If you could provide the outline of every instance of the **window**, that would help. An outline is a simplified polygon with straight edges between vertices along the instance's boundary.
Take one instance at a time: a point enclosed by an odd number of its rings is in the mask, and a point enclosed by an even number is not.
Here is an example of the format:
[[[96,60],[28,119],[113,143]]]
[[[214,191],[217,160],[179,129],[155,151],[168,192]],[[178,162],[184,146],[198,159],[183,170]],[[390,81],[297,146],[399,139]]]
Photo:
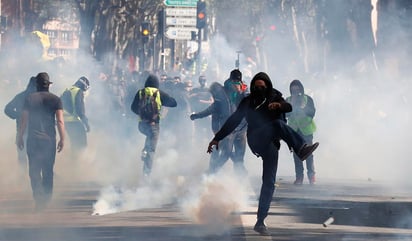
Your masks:
[[[71,40],[71,34],[69,32],[65,31],[63,32],[62,32],[61,36],[61,40],[65,42],[67,42]]]
[[[56,37],[56,32],[55,31],[47,30],[47,32],[46,32],[50,39],[55,39]]]

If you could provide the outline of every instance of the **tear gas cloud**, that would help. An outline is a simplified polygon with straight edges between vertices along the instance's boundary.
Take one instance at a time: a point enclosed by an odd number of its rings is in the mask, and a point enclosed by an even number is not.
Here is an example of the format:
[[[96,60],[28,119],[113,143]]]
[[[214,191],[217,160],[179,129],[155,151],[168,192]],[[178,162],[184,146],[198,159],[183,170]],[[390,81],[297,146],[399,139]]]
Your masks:
[[[244,209],[248,204],[248,180],[236,178],[231,172],[223,172],[213,176],[203,175],[197,178],[191,177],[178,176],[174,178],[153,178],[150,182],[133,189],[125,187],[120,187],[110,186],[103,189],[97,201],[93,206],[93,211],[92,215],[104,215],[121,212],[154,208],[158,208],[173,203],[179,206],[186,219],[192,222],[203,226],[202,235],[220,234],[229,231],[233,222],[234,212],[238,212]]]
[[[77,182],[93,182],[103,187],[92,211],[102,215],[116,212],[158,207],[177,200],[183,206],[182,210],[188,217],[199,223],[212,223],[218,215],[224,215],[218,220],[225,220],[229,211],[244,207],[243,192],[248,188],[228,180],[231,170],[222,170],[228,177],[202,178],[208,166],[209,156],[205,151],[213,133],[200,137],[195,135],[193,141],[171,129],[161,127],[152,176],[154,184],[144,185],[140,156],[144,143],[144,136],[138,131],[137,116],[132,114],[123,116],[117,105],[118,99],[107,90],[108,80],[101,78],[101,73],[111,73],[109,69],[104,69],[89,57],[80,55],[74,63],[69,63],[61,67],[40,66],[25,62],[20,65],[18,56],[12,55],[3,58],[0,103],[3,108],[18,92],[23,91],[30,77],[44,71],[49,72],[53,84],[49,91],[59,95],[81,76],[87,76],[92,84],[86,100],[86,113],[89,118],[91,131],[88,135],[88,148],[80,160],[70,159],[70,143],[67,137],[65,150],[56,156],[55,172],[60,176],[55,185]],[[286,48],[274,55],[270,48],[279,44],[275,42],[262,47],[270,64],[267,69],[248,66],[245,60],[248,56],[240,54],[240,70],[245,73],[246,84],[256,72],[264,71],[268,73],[275,87],[285,95],[289,96],[289,83],[294,79],[300,79],[305,87],[305,92],[313,97],[317,111],[315,118],[317,129],[313,139],[321,143],[315,154],[315,165],[319,183],[329,178],[374,180],[381,181],[392,187],[411,186],[409,157],[412,151],[409,147],[408,131],[412,124],[410,110],[411,94],[410,72],[399,74],[389,63],[378,66],[377,71],[373,66],[362,72],[350,69],[336,73],[308,73],[301,70],[281,72],[275,66],[281,66],[288,52],[296,51]],[[16,188],[30,189],[28,175],[19,170],[15,145],[15,122],[0,114],[1,131],[0,144],[3,166],[0,172],[0,191],[8,192]],[[207,76],[209,84],[214,81],[223,82],[235,66],[236,52],[242,47],[231,44],[221,35],[216,35],[210,41],[209,63],[220,66],[218,74]],[[278,176],[294,176],[293,158],[282,141],[279,160]],[[260,176],[262,163],[247,149],[245,163],[249,176]],[[329,66],[348,66],[336,58],[329,60]],[[405,66],[412,66],[410,59],[403,59]],[[390,50],[399,53],[404,43],[399,42],[399,50]],[[193,122],[187,121],[182,128],[186,128]],[[239,191],[230,196],[235,189]],[[183,192],[181,196],[175,194]],[[227,165],[232,166],[229,160]]]

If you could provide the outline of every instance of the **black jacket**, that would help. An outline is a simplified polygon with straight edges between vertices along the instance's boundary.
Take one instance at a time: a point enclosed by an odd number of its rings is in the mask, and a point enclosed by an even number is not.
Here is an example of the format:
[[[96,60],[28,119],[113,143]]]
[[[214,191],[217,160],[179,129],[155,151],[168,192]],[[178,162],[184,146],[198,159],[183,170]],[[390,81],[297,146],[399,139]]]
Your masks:
[[[259,73],[251,80],[251,94],[244,98],[242,100],[236,110],[227,120],[219,132],[215,134],[214,140],[219,141],[231,133],[239,125],[243,118],[245,118],[248,125],[247,131],[249,132],[270,124],[273,120],[282,119],[284,118],[284,113],[292,111],[292,106],[282,97],[282,93],[273,88],[270,78],[264,73]],[[254,85],[257,80],[264,80],[266,84],[267,88],[264,99],[263,100],[257,97],[254,90]],[[281,104],[281,108],[274,110],[269,110],[268,105],[273,102],[277,102]]]
[[[162,106],[171,107],[175,107],[178,105],[177,104],[176,100],[165,92],[161,90],[159,88],[159,81],[157,77],[153,75],[149,75],[145,83],[145,87],[151,87],[159,89],[160,100]],[[131,109],[135,114],[137,109],[140,98],[139,91],[141,90],[138,90],[131,105]]]
[[[204,110],[194,114],[192,116],[193,119],[203,118],[212,115],[212,131],[215,133],[221,128],[232,112],[232,107],[228,98],[222,85],[214,81],[210,87],[210,93],[212,94],[214,101],[211,105]]]
[[[18,126],[24,103],[25,100],[28,95],[34,92],[36,92],[36,78],[32,76],[25,90],[17,94],[5,107],[4,112],[9,118],[17,120],[16,121],[16,125]]]

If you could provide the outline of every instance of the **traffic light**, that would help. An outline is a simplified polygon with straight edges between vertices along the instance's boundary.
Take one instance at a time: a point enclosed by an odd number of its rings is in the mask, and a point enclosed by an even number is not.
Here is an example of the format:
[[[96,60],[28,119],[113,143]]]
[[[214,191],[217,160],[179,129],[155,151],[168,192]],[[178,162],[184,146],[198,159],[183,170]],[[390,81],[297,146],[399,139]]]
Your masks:
[[[162,35],[163,33],[164,35],[165,29],[165,10],[162,8],[158,13],[158,33]]]
[[[150,24],[147,22],[142,22],[141,25],[141,32],[143,43],[147,43],[148,42],[151,31],[150,30]]]
[[[196,27],[199,29],[201,29],[205,27],[206,25],[206,3],[204,2],[198,1],[197,4],[197,14]]]
[[[0,16],[0,30],[2,34],[6,29],[7,27],[7,17],[5,16]]]
[[[271,31],[275,31],[277,29],[276,25],[273,24],[269,26],[269,28]]]

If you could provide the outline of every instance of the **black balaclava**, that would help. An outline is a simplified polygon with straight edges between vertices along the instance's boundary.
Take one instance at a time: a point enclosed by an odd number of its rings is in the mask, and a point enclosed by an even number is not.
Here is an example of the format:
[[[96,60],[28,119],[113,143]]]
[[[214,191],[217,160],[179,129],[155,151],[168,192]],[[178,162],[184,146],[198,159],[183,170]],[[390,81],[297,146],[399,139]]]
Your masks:
[[[145,84],[144,88],[145,87],[148,87],[159,88],[159,80],[156,75],[150,74],[147,78]]]
[[[259,72],[252,78],[251,83],[251,97],[254,98],[259,99],[263,99],[269,96],[273,88],[273,86],[269,76],[265,73],[263,72]],[[255,87],[255,82],[258,80],[262,80],[265,82],[266,86],[266,88],[263,88]]]

